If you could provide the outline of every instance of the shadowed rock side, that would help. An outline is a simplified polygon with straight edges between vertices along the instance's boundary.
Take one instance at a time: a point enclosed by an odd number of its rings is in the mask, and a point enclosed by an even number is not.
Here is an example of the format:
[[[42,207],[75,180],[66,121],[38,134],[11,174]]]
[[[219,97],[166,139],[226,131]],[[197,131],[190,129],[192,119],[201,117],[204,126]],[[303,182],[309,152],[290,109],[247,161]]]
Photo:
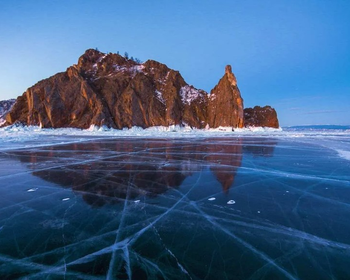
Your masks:
[[[209,126],[215,128],[219,126],[242,128],[244,124],[243,115],[243,100],[241,97],[239,89],[238,90],[236,79],[232,72],[231,66],[227,65],[225,70],[225,74],[211,92],[210,94],[209,109]]]
[[[8,123],[20,122],[29,125],[40,125],[43,127],[51,127],[55,128],[62,127],[76,127],[87,128],[92,124],[101,125],[105,124],[110,125],[112,122],[112,117],[103,104],[103,100],[100,95],[96,95],[90,84],[79,74],[77,68],[69,67],[66,72],[57,74],[51,78],[43,80],[27,90],[22,96],[18,98],[16,103],[8,115],[6,119]]]
[[[105,54],[89,48],[79,59],[77,65],[73,65],[63,72],[41,81],[27,90],[22,96],[18,97],[16,103],[6,117],[6,125],[21,123],[25,125],[38,125],[45,128],[73,127],[80,128],[87,128],[92,125],[105,126],[121,129],[127,127],[139,126],[145,128],[152,126],[187,125],[198,128],[222,126],[243,127],[243,100],[238,89],[235,77],[231,70],[231,66],[227,66],[223,77],[211,92],[210,99],[207,92],[197,89],[186,83],[178,71],[171,70],[165,65],[155,61],[149,60],[142,64],[125,58],[117,54]]]
[[[266,127],[279,128],[279,123],[275,109],[274,109],[269,106],[262,107],[258,106],[253,107],[255,108],[245,108],[244,111],[244,122],[246,127],[252,126],[259,127]]]

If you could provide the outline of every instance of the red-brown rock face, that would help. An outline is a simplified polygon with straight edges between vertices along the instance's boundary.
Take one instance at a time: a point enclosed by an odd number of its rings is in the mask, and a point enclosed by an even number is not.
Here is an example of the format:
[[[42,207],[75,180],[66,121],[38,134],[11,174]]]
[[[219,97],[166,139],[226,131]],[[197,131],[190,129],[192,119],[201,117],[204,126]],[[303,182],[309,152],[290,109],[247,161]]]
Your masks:
[[[211,92],[210,94],[209,109],[209,126],[214,128],[219,126],[234,127],[243,128],[243,100],[241,97],[239,89],[238,90],[236,79],[232,72],[230,64],[225,68],[225,74]]]
[[[244,111],[244,122],[246,127],[253,126],[262,127],[266,127],[279,128],[279,124],[276,111],[275,110],[269,106],[262,107],[258,106],[253,107],[255,108],[245,108]]]
[[[40,125],[44,127],[70,127],[87,128],[91,125],[105,125],[109,127],[118,128],[137,126],[146,127],[160,125],[167,126],[177,124],[186,124],[196,127],[205,127],[207,116],[207,93],[188,85],[181,76],[179,72],[169,69],[166,65],[150,60],[142,64],[138,64],[117,54],[104,54],[98,51],[89,49],[79,59],[78,64],[68,68],[66,72],[57,74],[36,84],[25,92],[22,96],[18,98],[16,104],[6,118],[7,125],[19,122],[28,125]]]
[[[21,96],[17,98],[16,103],[6,117],[6,126],[17,122],[27,125],[38,125],[48,128],[68,127],[87,128],[92,125],[113,127],[120,129],[126,127],[139,126],[144,128],[152,126],[187,125],[198,128],[204,128],[208,123],[210,127],[226,126],[237,127],[243,127],[243,102],[230,66],[227,66],[223,77],[211,92],[210,96],[204,91],[187,84],[179,73],[156,61],[150,60],[140,64],[116,54],[105,54],[89,48],[78,60],[78,64],[70,67],[63,73],[59,73],[32,86]]]

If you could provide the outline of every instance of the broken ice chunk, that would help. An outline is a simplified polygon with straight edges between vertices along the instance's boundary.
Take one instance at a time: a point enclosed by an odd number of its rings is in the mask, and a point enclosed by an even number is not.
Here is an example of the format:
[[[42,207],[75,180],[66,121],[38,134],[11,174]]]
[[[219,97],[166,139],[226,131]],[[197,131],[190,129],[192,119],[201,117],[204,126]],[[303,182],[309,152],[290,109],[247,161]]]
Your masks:
[[[213,201],[217,198],[214,197],[212,197],[207,200],[212,201]]]
[[[229,204],[235,204],[235,201],[234,200],[230,200],[226,203]]]

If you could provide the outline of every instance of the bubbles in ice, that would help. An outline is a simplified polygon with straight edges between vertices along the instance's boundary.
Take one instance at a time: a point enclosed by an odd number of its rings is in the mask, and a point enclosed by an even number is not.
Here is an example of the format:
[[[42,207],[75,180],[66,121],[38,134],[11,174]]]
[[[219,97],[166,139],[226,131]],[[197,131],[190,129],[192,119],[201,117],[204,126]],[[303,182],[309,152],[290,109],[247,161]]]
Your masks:
[[[62,201],[66,201],[71,199],[70,198],[63,198]]]
[[[30,188],[32,189],[28,189],[27,192],[33,192],[39,189],[37,188]]]
[[[207,200],[212,201],[216,200],[216,198],[214,197],[212,197]]]
[[[230,200],[226,203],[229,204],[235,204],[235,201],[234,200]]]

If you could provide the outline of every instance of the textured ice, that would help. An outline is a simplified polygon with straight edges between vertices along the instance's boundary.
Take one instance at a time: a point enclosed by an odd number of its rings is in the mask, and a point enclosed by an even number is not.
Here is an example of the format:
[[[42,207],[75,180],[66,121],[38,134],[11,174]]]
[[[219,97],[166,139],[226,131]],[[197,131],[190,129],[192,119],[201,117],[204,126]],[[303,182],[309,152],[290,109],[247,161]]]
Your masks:
[[[350,185],[349,160],[339,156],[338,149],[348,151],[349,134],[334,132],[321,136],[314,132],[282,131],[229,131],[185,131],[180,126],[151,132],[136,129],[119,131],[91,127],[90,131],[76,130],[41,130],[37,128],[1,129],[0,141],[0,279],[7,279],[212,279],[349,279],[350,239]],[[226,204],[231,200],[236,202],[234,206]]]

